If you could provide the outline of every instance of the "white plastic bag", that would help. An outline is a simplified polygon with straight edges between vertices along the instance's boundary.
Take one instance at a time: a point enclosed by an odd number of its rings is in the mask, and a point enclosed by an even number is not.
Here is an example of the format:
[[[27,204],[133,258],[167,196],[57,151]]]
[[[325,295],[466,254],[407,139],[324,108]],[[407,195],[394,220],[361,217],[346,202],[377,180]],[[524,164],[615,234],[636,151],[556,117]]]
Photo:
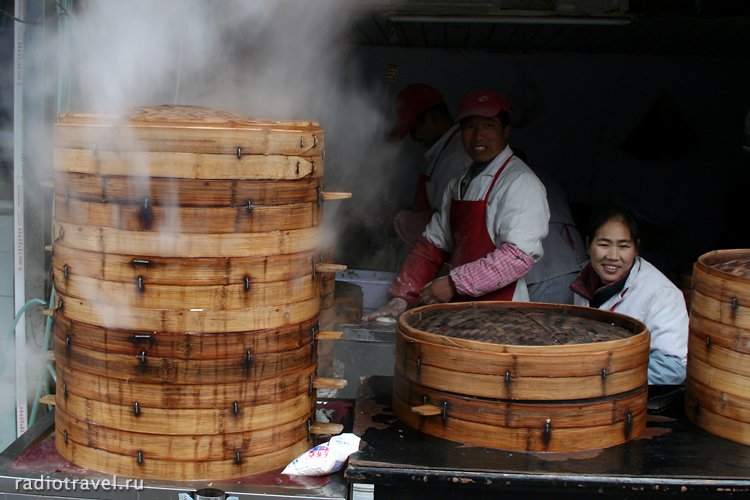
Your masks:
[[[357,451],[359,447],[360,438],[350,432],[333,437],[327,442],[314,447],[291,462],[281,473],[285,474],[307,476],[316,476],[325,475],[337,471],[342,467],[348,456]]]

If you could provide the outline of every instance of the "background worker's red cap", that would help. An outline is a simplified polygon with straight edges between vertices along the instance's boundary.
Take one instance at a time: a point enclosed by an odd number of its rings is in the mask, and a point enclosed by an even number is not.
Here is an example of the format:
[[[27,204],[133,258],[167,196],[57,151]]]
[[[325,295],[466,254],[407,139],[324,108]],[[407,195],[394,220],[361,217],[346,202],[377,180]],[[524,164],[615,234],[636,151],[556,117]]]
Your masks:
[[[498,93],[492,90],[477,90],[467,95],[460,101],[457,122],[467,117],[477,115],[487,117],[492,117],[497,115],[500,111],[504,110],[510,113],[510,109],[507,100]]]
[[[443,97],[438,90],[430,86],[423,84],[409,84],[406,88],[399,93],[396,98],[396,121],[386,142],[393,143],[401,141],[410,131],[416,119],[419,114],[444,101]]]

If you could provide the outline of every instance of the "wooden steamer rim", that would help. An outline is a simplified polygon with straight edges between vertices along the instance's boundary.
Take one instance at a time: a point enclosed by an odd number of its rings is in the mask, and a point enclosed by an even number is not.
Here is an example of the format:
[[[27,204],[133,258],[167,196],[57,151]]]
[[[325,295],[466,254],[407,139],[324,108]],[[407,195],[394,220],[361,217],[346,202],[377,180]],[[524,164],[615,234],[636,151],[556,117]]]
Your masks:
[[[60,409],[56,409],[56,430],[66,435],[68,440],[96,449],[135,457],[140,450],[144,457],[157,460],[182,461],[192,462],[211,461],[236,458],[236,452],[246,457],[261,455],[290,446],[308,437],[309,412],[301,417],[290,421],[280,419],[273,425],[258,429],[252,428],[232,433],[225,432],[216,434],[197,434],[188,428],[184,434],[155,434],[120,430],[82,420]]]
[[[146,383],[172,385],[193,385],[247,383],[252,384],[267,377],[269,373],[281,378],[294,376],[316,362],[315,351],[310,343],[297,349],[257,355],[251,353],[237,352],[234,357],[191,359],[167,358],[152,356],[145,348],[137,355],[110,353],[91,350],[78,346],[71,348],[57,344],[55,348],[55,357],[58,364],[64,364],[74,371],[87,373],[110,379],[117,379],[130,383]]]
[[[122,205],[114,203],[102,203],[83,201],[56,195],[55,200],[55,218],[58,222],[81,226],[89,226],[133,231],[174,232],[174,225],[178,223],[184,233],[216,234],[227,233],[252,233],[273,231],[302,229],[319,226],[322,221],[322,208],[317,202],[299,203],[291,203],[283,205],[258,205],[249,200],[247,205],[236,207],[210,207],[154,206],[151,201],[142,201],[137,205]]]
[[[286,303],[270,306],[231,310],[210,310],[130,308],[125,310],[117,306],[86,301],[58,294],[58,308],[62,307],[66,317],[73,320],[106,328],[129,330],[158,331],[177,333],[188,331],[199,333],[206,333],[222,331],[229,332],[239,332],[251,330],[264,330],[288,326],[303,322],[317,316],[319,309],[319,296],[296,303]]]
[[[245,381],[220,384],[195,384],[171,385],[137,382],[110,378],[71,369],[66,365],[62,364],[58,367],[57,398],[64,398],[68,394],[73,394],[90,399],[113,404],[134,407],[135,402],[144,407],[157,407],[166,406],[171,409],[232,408],[236,402],[240,407],[268,404],[272,404],[304,394],[312,394],[315,370],[314,364],[283,380],[271,375],[267,378],[250,382]]]
[[[718,264],[724,263],[731,260],[742,259],[750,259],[750,249],[729,249],[727,250],[715,250],[702,255],[698,259],[694,265],[694,269],[710,275],[718,277],[722,279],[744,284],[750,285],[750,278],[746,278],[732,274],[715,267]]]
[[[604,350],[598,353],[559,353],[547,354],[482,352],[428,343],[406,337],[400,331],[397,340],[397,352],[402,354],[396,360],[394,371],[427,387],[453,393],[518,401],[555,401],[573,399],[599,398],[635,390],[643,386],[647,377],[647,364],[643,360],[648,359],[649,339],[621,350]]]
[[[70,415],[80,415],[85,421],[101,423],[109,428],[147,434],[172,435],[196,435],[244,432],[250,430],[264,429],[275,425],[285,418],[290,421],[309,417],[317,404],[310,394],[304,393],[278,402],[257,405],[247,404],[217,408],[198,408],[182,409],[139,406],[138,413],[134,412],[134,405],[120,405],[99,401],[74,394],[69,392],[67,396],[56,400],[56,408],[61,409]]]
[[[143,454],[129,455],[92,448],[69,439],[66,443],[63,430],[56,426],[55,440],[57,449],[67,459],[79,465],[96,470],[127,476],[159,479],[170,478],[178,478],[182,480],[223,479],[235,478],[257,474],[260,472],[283,468],[295,458],[309,449],[311,445],[310,439],[302,439],[290,446],[264,454],[249,456],[241,454],[233,458],[220,460],[193,461],[159,460]]]
[[[151,332],[132,330],[109,329],[70,320],[58,312],[55,316],[54,327],[55,341],[68,348],[80,346],[89,350],[118,354],[140,355],[143,350],[154,357],[181,359],[215,359],[226,358],[231,353],[250,351],[254,355],[282,352],[299,348],[312,342],[312,334],[317,322],[314,318],[302,323],[281,328],[228,333],[224,332],[206,332],[202,333],[188,332]]]
[[[306,177],[302,179],[284,180],[274,180],[214,179],[210,180],[196,179],[180,179],[153,177],[113,176],[55,171],[54,178],[56,195],[66,199],[72,198],[84,201],[142,205],[146,195],[154,206],[179,204],[184,207],[232,207],[247,206],[249,199],[253,204],[270,205],[319,202],[323,185],[323,177]],[[133,189],[134,185],[138,186],[143,185],[143,190]],[[148,193],[144,187],[148,184]]]
[[[729,261],[739,259],[750,259],[750,250],[718,250],[702,255],[694,265],[693,284],[693,289],[691,297],[691,311],[696,313],[707,319],[744,329],[750,329],[750,278],[735,275],[720,269],[714,266]]]
[[[262,283],[291,280],[314,274],[319,258],[319,249],[315,248],[302,252],[277,255],[266,255],[246,257],[223,257],[219,258],[203,257],[162,257],[146,255],[107,253],[78,249],[68,246],[59,238],[55,243],[53,265],[57,274],[73,273],[79,276],[117,282],[137,283],[139,278],[149,283],[165,285],[178,285],[184,283],[186,274],[190,276],[192,284],[201,285],[245,284],[246,280],[252,283]]]
[[[320,245],[320,229],[310,228],[252,233],[219,233],[207,238],[205,234],[197,233],[157,233],[82,226],[64,223],[54,220],[55,243],[60,240],[69,247],[96,252],[112,253],[145,256],[159,255],[163,257],[199,258],[204,257],[261,257],[265,256],[296,253],[318,249]]]
[[[593,400],[578,400],[557,404],[541,402],[522,402],[462,396],[446,392],[426,390],[417,384],[410,383],[397,373],[394,382],[394,410],[397,416],[408,425],[428,434],[450,440],[479,446],[513,450],[539,452],[562,452],[581,451],[618,445],[641,434],[646,426],[647,385],[615,398]],[[428,406],[415,406],[421,404],[420,397],[429,399]],[[433,413],[419,413],[426,408],[435,408]]]
[[[631,416],[629,421],[620,421],[611,425],[574,428],[570,429],[524,428],[511,428],[449,418],[444,421],[437,418],[433,419],[422,417],[410,411],[410,406],[394,396],[394,411],[407,424],[428,434],[445,439],[480,446],[511,450],[542,452],[563,452],[582,451],[619,445],[642,433],[646,425],[646,410]],[[492,443],[503,443],[496,446]]]
[[[55,171],[106,176],[124,176],[204,180],[208,179],[229,180],[279,180],[300,179],[323,175],[324,160],[322,155],[304,157],[293,155],[296,151],[292,146],[274,153],[242,154],[237,152],[241,147],[235,147],[233,153],[228,145],[213,151],[196,153],[187,151],[191,146],[179,146],[186,151],[177,152],[170,149],[163,151],[102,151],[90,149],[67,149],[75,147],[84,148],[89,144],[79,140],[66,144],[68,148],[55,147],[54,165]],[[135,141],[135,144],[124,146],[109,145],[111,147],[148,147]],[[56,128],[56,137],[61,137],[60,128]],[[91,141],[95,141],[102,138],[94,137]],[[244,142],[237,138],[235,142]]]
[[[244,283],[221,285],[207,285],[199,286],[154,284],[143,278],[130,282],[108,281],[79,276],[69,272],[67,278],[58,273],[54,281],[57,292],[61,295],[96,303],[142,308],[186,310],[202,309],[205,304],[216,304],[215,310],[223,310],[227,311],[270,306],[309,300],[319,295],[317,281],[310,275],[285,281],[276,281],[268,283],[258,283],[248,280]]]
[[[635,344],[639,344],[651,338],[646,326],[643,322],[626,315],[587,307],[561,304],[552,304],[516,302],[488,302],[476,302],[437,304],[419,307],[405,312],[399,318],[397,327],[405,336],[421,340],[428,343],[478,351],[502,353],[519,353],[542,354],[541,350],[556,354],[592,352],[601,350],[603,346],[610,349],[622,348]],[[563,315],[570,314],[600,322],[611,323],[632,332],[632,336],[623,339],[583,344],[566,344],[537,346],[498,344],[449,337],[416,329],[409,325],[412,316],[433,312],[436,310],[443,311],[470,309],[490,309],[500,307],[532,310],[555,311]]]

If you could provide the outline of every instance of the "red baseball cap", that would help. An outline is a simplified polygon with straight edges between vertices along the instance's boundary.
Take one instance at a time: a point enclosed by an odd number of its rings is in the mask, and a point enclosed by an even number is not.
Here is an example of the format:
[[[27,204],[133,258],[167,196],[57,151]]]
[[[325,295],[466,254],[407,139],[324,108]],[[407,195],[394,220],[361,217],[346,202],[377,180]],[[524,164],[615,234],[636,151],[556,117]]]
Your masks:
[[[401,141],[409,132],[414,124],[416,118],[419,114],[444,101],[443,97],[438,90],[425,84],[409,84],[406,88],[399,93],[396,98],[396,122],[391,131],[387,140],[388,143],[395,143]]]
[[[477,90],[467,95],[460,101],[457,122],[467,117],[476,115],[488,117],[496,116],[500,111],[504,110],[510,113],[510,109],[507,100],[498,93],[492,90]]]

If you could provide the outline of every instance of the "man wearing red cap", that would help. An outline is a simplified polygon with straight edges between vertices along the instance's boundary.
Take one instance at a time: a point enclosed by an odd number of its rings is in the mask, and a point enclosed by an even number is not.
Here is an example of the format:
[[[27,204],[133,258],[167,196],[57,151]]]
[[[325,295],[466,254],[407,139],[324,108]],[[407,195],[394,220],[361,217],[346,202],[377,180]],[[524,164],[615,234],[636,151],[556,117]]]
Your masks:
[[[495,91],[482,90],[473,92],[460,101],[459,118],[463,146],[474,162],[467,173],[450,181],[442,199],[441,207],[413,248],[389,290],[390,303],[363,319],[368,320],[381,316],[397,316],[407,308],[422,304],[477,300],[501,300],[528,301],[528,292],[523,278],[543,254],[542,243],[548,232],[549,210],[544,185],[523,161],[514,156],[507,142],[510,131],[510,113],[507,101]],[[449,274],[435,279],[444,264],[448,264]]]
[[[420,167],[420,172],[413,206],[409,209],[399,211],[394,220],[394,229],[399,236],[410,248],[422,233],[440,204],[442,195],[450,179],[463,173],[471,164],[471,159],[466,153],[462,145],[459,132],[459,126],[455,123],[441,94],[436,88],[423,84],[410,84],[396,97],[396,121],[388,138],[389,143],[399,142],[408,134],[413,141],[421,143],[427,149]]]

